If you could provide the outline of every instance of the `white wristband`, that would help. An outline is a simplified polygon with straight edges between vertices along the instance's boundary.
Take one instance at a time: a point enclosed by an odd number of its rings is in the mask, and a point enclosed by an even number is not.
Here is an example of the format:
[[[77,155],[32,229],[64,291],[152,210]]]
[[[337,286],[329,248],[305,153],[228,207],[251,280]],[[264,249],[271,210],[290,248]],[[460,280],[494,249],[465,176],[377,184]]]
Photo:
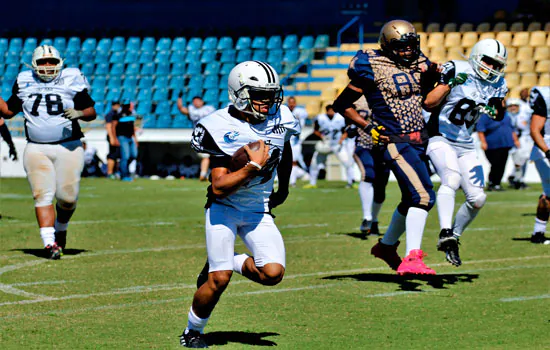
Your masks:
[[[258,170],[262,170],[262,166],[259,164],[253,161],[249,161],[248,164],[250,164],[257,168]]]

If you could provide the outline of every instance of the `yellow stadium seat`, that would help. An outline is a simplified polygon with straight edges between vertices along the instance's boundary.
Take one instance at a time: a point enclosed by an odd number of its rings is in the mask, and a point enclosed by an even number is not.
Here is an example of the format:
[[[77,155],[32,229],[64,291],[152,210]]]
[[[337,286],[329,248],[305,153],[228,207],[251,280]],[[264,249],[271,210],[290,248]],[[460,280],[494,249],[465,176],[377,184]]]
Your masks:
[[[508,88],[512,89],[513,88],[517,86],[519,86],[520,80],[520,75],[517,73],[507,73],[505,76]]]
[[[474,25],[471,23],[462,23],[459,28],[459,32],[463,33],[468,32],[474,31]]]
[[[542,60],[538,62],[537,63],[535,67],[535,72],[540,73],[545,73],[550,72],[550,60]]]
[[[417,33],[425,31],[424,30],[423,23],[421,22],[414,22],[412,23],[415,28]]]
[[[512,39],[512,33],[507,31],[500,31],[502,32],[498,32],[495,38],[507,47],[511,45]]]
[[[515,87],[510,89],[509,93],[507,97],[510,98],[519,98],[520,96],[520,91],[522,90],[521,86],[517,86]]]
[[[546,32],[550,32],[550,22],[547,22],[545,25],[543,30]]]
[[[532,22],[528,25],[527,30],[527,31],[531,32],[536,31],[540,31],[542,28],[542,26],[540,22]]]
[[[512,47],[508,47],[507,49],[508,55],[508,60],[515,60],[517,55],[517,48]]]
[[[507,24],[504,22],[500,22],[496,23],[493,29],[494,32],[498,32],[507,31]]]
[[[442,47],[444,42],[444,33],[440,32],[432,32],[434,33],[430,33],[428,38],[427,47],[431,48],[438,47]]]
[[[538,77],[536,73],[526,73],[521,75],[520,86],[524,88],[530,88],[538,84]]]
[[[419,35],[420,39],[420,45],[421,49],[425,49],[427,48],[428,34],[424,32],[418,32],[417,34]]]
[[[457,32],[457,23],[451,22],[447,23],[446,23],[443,28],[443,32],[446,33]]]
[[[488,32],[490,32],[490,23],[486,22],[482,22],[476,27],[476,31],[479,33]]]
[[[517,53],[516,58],[518,61],[527,60],[529,60],[533,58],[533,53],[534,51],[532,47],[528,46],[522,46],[517,49]]]
[[[433,48],[430,50],[430,55],[429,57],[431,61],[441,63],[445,62],[446,56],[446,51],[444,47],[442,46],[438,46]]]
[[[549,46],[550,46],[550,34],[547,39],[546,45]]]
[[[547,33],[543,31],[535,31],[531,33],[529,41],[529,45],[534,47],[545,46],[546,44],[546,35]]]
[[[475,32],[469,31],[471,32],[467,32],[463,33],[461,44],[462,47],[464,48],[468,48],[473,46],[478,40],[478,36],[476,32]]]
[[[519,61],[518,67],[516,71],[519,73],[530,73],[534,72],[535,66],[535,61],[533,60],[521,60],[523,61]]]
[[[542,73],[539,78],[538,85],[541,86],[550,86],[550,73]]]
[[[461,44],[461,33],[455,32],[450,32],[445,35],[444,47],[448,48],[455,47],[459,47]]]
[[[522,22],[514,22],[510,27],[509,31],[514,32],[520,32],[524,30],[524,26]]]
[[[440,30],[440,24],[438,23],[430,23],[426,28],[426,32],[431,33],[435,32],[439,32]]]
[[[518,47],[528,45],[529,41],[529,32],[516,32],[514,35],[511,45],[515,47]]]
[[[482,33],[481,33],[478,40],[491,39],[495,39],[496,36],[494,32],[484,32]]]
[[[517,70],[517,62],[516,60],[512,60],[508,59],[507,61],[507,65],[505,69],[505,72],[508,73],[515,73]]]
[[[452,47],[448,49],[447,56],[447,61],[454,60],[464,60],[466,59],[464,55],[463,50],[461,47]]]
[[[550,47],[546,46],[539,46],[541,47],[536,47],[534,53],[533,58],[535,61],[539,61],[543,60],[550,59]]]

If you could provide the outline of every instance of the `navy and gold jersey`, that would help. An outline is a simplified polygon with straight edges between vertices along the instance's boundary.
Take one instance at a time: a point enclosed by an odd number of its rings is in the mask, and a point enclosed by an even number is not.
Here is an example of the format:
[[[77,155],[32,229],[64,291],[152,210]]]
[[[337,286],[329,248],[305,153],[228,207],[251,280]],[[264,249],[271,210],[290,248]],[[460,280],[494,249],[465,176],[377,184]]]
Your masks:
[[[419,59],[412,63],[410,67],[404,67],[397,64],[378,50],[359,51],[351,61],[348,71],[348,75],[351,80],[351,84],[361,89],[372,111],[376,123],[385,127],[385,134],[390,137],[390,142],[400,142],[423,143],[427,136],[422,110],[421,72],[427,70],[431,63],[424,55],[420,55]]]

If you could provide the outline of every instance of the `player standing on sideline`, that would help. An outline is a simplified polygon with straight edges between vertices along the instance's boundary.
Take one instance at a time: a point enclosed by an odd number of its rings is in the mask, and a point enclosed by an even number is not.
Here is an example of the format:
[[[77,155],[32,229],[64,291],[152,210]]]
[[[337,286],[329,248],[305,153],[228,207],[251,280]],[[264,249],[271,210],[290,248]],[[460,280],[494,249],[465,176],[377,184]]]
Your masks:
[[[502,120],[505,112],[503,100],[508,91],[504,75],[507,59],[507,51],[503,44],[493,39],[484,39],[474,45],[468,61],[452,60],[443,65],[439,83],[427,96],[424,102],[425,107],[432,111],[428,127],[431,136],[427,152],[442,182],[437,193],[437,206],[441,230],[439,235],[438,250],[445,252],[447,261],[456,266],[462,265],[459,255],[459,239],[467,226],[472,222],[486,201],[483,169],[477,157],[475,145],[471,134],[481,114],[486,114],[493,119]],[[454,211],[456,190],[460,187],[464,190],[466,200],[457,212],[454,224],[452,222]]]
[[[550,238],[545,236],[546,228],[550,212],[550,146],[550,86],[537,86],[532,88],[530,95],[530,105],[533,112],[531,120],[530,132],[536,147],[533,147],[531,158],[534,163],[541,178],[543,189],[543,193],[539,198],[534,228],[531,238],[531,243],[540,244],[550,244]]]
[[[290,140],[292,148],[293,160],[292,170],[290,180],[290,186],[294,187],[296,185],[297,179],[302,178],[306,173],[307,167],[303,158],[302,149],[302,143],[300,139],[300,135],[293,135]],[[290,96],[287,100],[287,106],[300,123],[301,129],[303,129],[306,121],[308,117],[308,114],[305,108],[298,106],[296,100],[294,96]]]
[[[292,165],[290,137],[300,133],[300,124],[287,107],[281,105],[283,94],[276,71],[268,64],[258,61],[247,61],[237,65],[231,70],[228,81],[229,97],[232,104],[200,120],[193,133],[192,146],[197,152],[206,152],[212,155],[211,185],[208,189],[208,200],[206,206],[206,241],[208,260],[196,283],[198,287],[188,317],[188,324],[180,338],[181,345],[192,348],[205,348],[207,344],[202,334],[210,316],[219,299],[229,283],[234,271],[261,285],[276,285],[282,280],[285,270],[285,249],[282,237],[273,220],[271,209],[284,202],[288,194],[289,179]],[[233,154],[244,145],[250,161],[241,169],[230,173],[229,166]],[[240,236],[254,256],[233,253],[236,235]],[[259,140],[260,144],[259,150],[252,150],[246,145]],[[278,173],[278,192],[273,191],[274,180]]]
[[[527,108],[522,107],[523,103],[522,99],[513,98],[509,98],[506,100],[507,112],[513,122],[515,132],[519,140],[520,146],[513,149],[511,153],[514,164],[514,169],[512,174],[508,178],[510,185],[516,189],[523,189],[528,187],[524,182],[524,177],[529,157],[533,147],[533,140],[530,135],[530,124],[532,111],[527,105]]]
[[[200,120],[215,111],[215,107],[206,104],[202,98],[198,96],[192,97],[192,103],[187,107],[183,106],[182,94],[181,92],[179,98],[178,96],[177,105],[179,110],[182,114],[187,115],[193,124],[194,128]],[[201,159],[199,181],[206,181],[210,164],[209,154],[203,153],[197,153]]]
[[[435,271],[427,267],[423,262],[424,252],[420,249],[428,212],[434,205],[435,195],[425,160],[425,144],[427,140],[427,132],[422,112],[422,93],[421,74],[423,80],[428,76],[421,73],[430,72],[436,67],[420,52],[420,40],[413,25],[405,20],[396,20],[386,23],[381,29],[379,41],[381,49],[359,51],[349,64],[348,75],[351,81],[334,103],[336,109],[371,135],[374,143],[384,142],[383,158],[396,177],[402,192],[401,202],[393,214],[390,224],[383,238],[372,248],[371,253],[384,261],[400,275],[411,274],[435,274]],[[364,120],[353,107],[353,103],[363,95],[366,97],[369,107],[373,110],[374,120],[370,123]],[[402,261],[397,252],[398,240],[405,230],[407,239],[406,256]]]
[[[343,143],[347,136],[345,132],[346,125],[345,118],[334,110],[332,105],[325,106],[326,114],[319,114],[316,118],[314,124],[314,134],[318,136],[321,140],[317,142],[310,166],[310,183],[304,186],[305,189],[317,188],[317,181],[320,169],[326,169],[326,163],[328,155],[332,153],[336,156],[346,171],[347,183],[347,187],[351,188],[354,180],[353,167],[353,159],[351,154],[347,154],[345,148],[343,148]]]
[[[0,98],[0,116],[11,118],[20,112],[24,113],[27,144],[23,157],[24,166],[35,202],[35,211],[46,253],[49,259],[59,259],[66,244],[68,223],[76,208],[81,174],[84,164],[83,146],[80,140],[83,136],[78,120],[91,121],[96,117],[94,102],[88,94],[89,84],[78,68],[63,68],[63,61],[54,46],[42,45],[35,49],[32,56],[32,70],[19,73],[13,87],[11,96],[7,102]],[[57,198],[56,208],[54,211],[53,196]]]

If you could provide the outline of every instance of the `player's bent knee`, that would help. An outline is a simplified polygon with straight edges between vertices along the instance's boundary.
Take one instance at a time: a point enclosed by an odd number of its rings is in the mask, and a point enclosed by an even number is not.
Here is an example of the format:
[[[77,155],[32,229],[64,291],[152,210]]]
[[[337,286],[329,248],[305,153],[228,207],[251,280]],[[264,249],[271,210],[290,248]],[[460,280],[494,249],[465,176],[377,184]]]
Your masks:
[[[39,207],[48,206],[53,204],[54,192],[52,191],[46,190],[42,190],[38,189],[33,191],[33,196],[35,203],[35,207]]]
[[[262,284],[272,286],[276,285],[282,281],[284,274],[285,270],[283,266],[279,264],[275,263],[269,263],[264,266],[260,269],[262,273]]]
[[[537,212],[536,217],[540,220],[544,221],[548,221],[550,214],[550,203],[548,199],[545,195],[541,195],[539,198],[539,202],[537,208]]]
[[[229,283],[232,275],[233,271],[214,271],[209,274],[208,283],[210,287],[214,292],[218,293],[222,293],[225,289]]]
[[[471,198],[468,198],[468,203],[475,208],[480,209],[483,207],[486,201],[487,196],[483,191],[479,193]]]
[[[442,180],[442,185],[444,185],[450,188],[455,191],[459,189],[462,177],[459,173],[452,171],[448,171],[450,172],[447,172]]]
[[[72,201],[68,201],[60,199],[58,199],[57,204],[61,209],[66,210],[74,210],[76,207],[77,202],[76,200]]]

